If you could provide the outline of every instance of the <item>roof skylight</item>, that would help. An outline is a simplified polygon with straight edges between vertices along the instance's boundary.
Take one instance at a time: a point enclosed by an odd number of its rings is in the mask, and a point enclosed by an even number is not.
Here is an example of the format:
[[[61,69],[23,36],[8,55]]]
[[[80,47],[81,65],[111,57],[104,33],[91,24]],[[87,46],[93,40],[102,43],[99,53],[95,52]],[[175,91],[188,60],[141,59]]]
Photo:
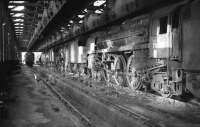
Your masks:
[[[99,6],[103,5],[106,1],[107,0],[98,0],[94,2],[93,5],[94,6]]]
[[[15,11],[20,11],[24,10],[24,6],[17,6],[11,10]]]
[[[25,25],[22,23],[16,23],[13,25]]]
[[[11,9],[15,7],[16,6],[11,6],[11,5],[7,7],[10,9]]]
[[[83,20],[80,20],[79,22],[80,24],[83,23]]]
[[[25,27],[21,27],[18,26],[14,28],[18,29],[23,29]]]
[[[96,10],[95,13],[98,14],[104,13],[100,10]]]
[[[24,19],[16,19],[13,21],[17,22],[21,21],[19,22],[24,22]]]
[[[15,13],[17,14],[13,15],[15,17],[24,17],[24,13]]]
[[[79,18],[81,18],[85,17],[85,15],[78,15]]]
[[[9,3],[24,3],[26,1],[9,1]]]
[[[71,21],[70,19],[69,23],[73,23],[72,19]]]

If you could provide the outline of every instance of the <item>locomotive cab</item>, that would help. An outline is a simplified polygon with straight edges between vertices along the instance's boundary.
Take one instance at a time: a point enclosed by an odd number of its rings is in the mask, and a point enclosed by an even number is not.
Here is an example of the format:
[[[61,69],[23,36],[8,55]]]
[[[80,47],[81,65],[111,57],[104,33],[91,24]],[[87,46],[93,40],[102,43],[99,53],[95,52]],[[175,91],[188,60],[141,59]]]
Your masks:
[[[185,6],[182,10],[182,47],[183,59],[182,66],[185,72],[186,76],[186,88],[195,96],[199,98],[200,96],[200,59],[199,54],[200,44],[199,39],[200,41],[200,27],[199,29],[200,23],[200,13],[199,15],[200,9],[200,1],[198,0],[195,1],[189,5]]]
[[[200,29],[197,28],[200,26],[200,16],[198,13],[200,10],[200,5],[199,1],[197,1],[187,4],[181,4],[159,10],[158,10],[152,14],[152,18],[150,28],[150,57],[154,59],[156,63],[163,63],[163,66],[165,66],[165,69],[159,69],[154,72],[152,76],[151,88],[166,96],[177,95],[181,95],[185,92],[189,90],[191,93],[197,97],[200,97],[200,67],[199,63],[200,61],[199,52],[200,46],[199,42],[200,36],[199,37]]]
[[[181,59],[180,44],[180,39],[179,41],[181,26],[180,28],[180,23],[179,8],[178,10],[176,6],[174,8],[174,6],[169,8],[165,8],[161,10],[159,10],[153,13],[152,16],[150,28],[150,56],[151,58],[160,59],[164,59],[169,58],[175,60],[173,59],[179,60]]]
[[[168,97],[174,95],[181,95],[183,91],[182,86],[183,88],[182,70],[181,61],[182,57],[181,44],[181,28],[180,5],[175,5],[170,7],[164,8],[155,12],[153,12],[151,21],[150,30],[150,44],[149,42],[150,55],[148,55],[152,58],[155,65],[163,65],[155,70],[153,70],[152,75],[151,88],[156,91],[163,95]],[[177,77],[177,72],[181,73],[181,76],[180,73]]]

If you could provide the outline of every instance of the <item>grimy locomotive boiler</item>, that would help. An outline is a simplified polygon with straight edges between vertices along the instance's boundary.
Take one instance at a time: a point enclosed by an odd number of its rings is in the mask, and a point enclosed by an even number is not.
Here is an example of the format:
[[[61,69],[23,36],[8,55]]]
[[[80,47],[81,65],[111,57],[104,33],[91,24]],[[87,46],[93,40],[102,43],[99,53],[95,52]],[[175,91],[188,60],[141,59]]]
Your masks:
[[[199,16],[200,8],[200,2],[198,1],[187,4],[182,2],[153,10],[137,16],[129,18],[116,25],[111,25],[99,30],[72,40],[63,46],[59,46],[45,51],[42,57],[42,62],[58,67],[62,71],[78,73],[82,75],[91,75],[91,77],[106,81],[108,84],[112,84],[124,87],[128,87],[133,90],[146,90],[151,89],[166,97],[185,95],[185,93],[191,93],[196,97],[200,97],[200,37],[200,14]],[[86,28],[88,24],[84,23]]]

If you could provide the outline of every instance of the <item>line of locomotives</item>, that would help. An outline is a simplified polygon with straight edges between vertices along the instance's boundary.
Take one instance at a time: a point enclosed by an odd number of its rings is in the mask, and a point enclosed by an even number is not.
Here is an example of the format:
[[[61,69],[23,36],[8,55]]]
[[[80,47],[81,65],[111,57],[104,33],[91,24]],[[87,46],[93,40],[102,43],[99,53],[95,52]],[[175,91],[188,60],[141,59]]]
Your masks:
[[[96,78],[100,80],[104,80],[109,84],[113,84],[126,87],[135,90],[146,90],[150,89],[166,97],[185,95],[185,93],[191,93],[196,97],[200,97],[200,19],[200,2],[199,1],[188,4],[180,3],[157,9],[149,13],[132,18],[127,19],[119,24],[110,26],[90,34],[82,36],[65,43],[61,46],[54,47],[44,51],[41,59],[43,63],[56,68],[63,72],[69,72],[78,73],[81,75],[89,75],[93,78]]]

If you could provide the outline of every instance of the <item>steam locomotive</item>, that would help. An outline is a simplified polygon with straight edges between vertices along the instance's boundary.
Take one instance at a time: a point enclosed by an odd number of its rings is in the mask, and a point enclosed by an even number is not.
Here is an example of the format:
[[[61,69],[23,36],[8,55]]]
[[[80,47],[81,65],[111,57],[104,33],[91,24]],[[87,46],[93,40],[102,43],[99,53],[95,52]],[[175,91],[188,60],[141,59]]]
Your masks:
[[[175,95],[179,96],[190,91],[195,97],[200,97],[200,59],[199,55],[200,43],[199,44],[200,36],[200,16],[198,13],[200,10],[200,2],[197,1],[189,4],[180,3],[154,11],[148,14],[124,21],[120,26],[113,26],[108,30],[101,32],[95,33],[93,41],[96,46],[94,51],[90,54],[91,58],[89,57],[91,64],[96,65],[100,64],[99,68],[102,68],[103,73],[106,78],[106,81],[110,81],[114,79],[115,84],[122,86],[128,85],[132,90],[151,89],[159,93],[163,96],[168,97]]]
[[[26,65],[32,67],[34,63],[34,53],[30,52],[27,52],[25,55],[25,61]]]
[[[178,96],[183,95],[186,93],[191,93],[196,97],[200,97],[200,59],[199,55],[200,43],[199,44],[200,36],[200,13],[200,3],[198,0],[188,3],[185,1],[155,10],[146,14],[142,15],[126,20],[120,24],[116,24],[88,35],[85,37],[77,38],[66,44],[55,51],[51,49],[47,52],[44,58],[48,59],[50,63],[56,63],[56,56],[62,57],[63,63],[60,67],[62,67],[66,70],[77,70],[74,72],[79,72],[77,68],[81,68],[79,70],[86,65],[86,68],[91,71],[92,75],[96,74],[98,76],[103,78],[107,83],[113,82],[115,85],[124,86],[128,86],[131,90],[149,89],[153,90],[166,97],[170,97],[174,95]],[[85,45],[81,43],[79,42],[85,42]],[[61,55],[54,55],[59,53]]]

